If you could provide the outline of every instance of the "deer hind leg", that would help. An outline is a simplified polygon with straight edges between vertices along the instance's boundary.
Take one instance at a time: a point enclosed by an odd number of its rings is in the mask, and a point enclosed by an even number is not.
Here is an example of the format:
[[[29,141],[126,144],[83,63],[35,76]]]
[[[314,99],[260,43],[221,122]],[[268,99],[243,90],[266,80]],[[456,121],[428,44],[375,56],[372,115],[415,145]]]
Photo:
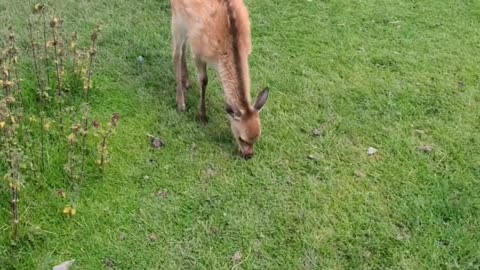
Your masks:
[[[191,85],[191,83],[189,77],[188,69],[186,61],[186,52],[187,42],[184,42],[182,48],[181,64],[182,72],[182,81],[183,87],[185,92],[190,89]]]
[[[199,114],[200,121],[203,123],[207,123],[208,119],[206,111],[206,90],[208,82],[208,78],[206,66],[206,63],[203,61],[198,57],[197,58],[196,56],[195,61],[198,71],[198,78],[201,89],[200,101]]]
[[[184,54],[186,43],[186,30],[182,27],[180,22],[176,20],[175,16],[172,16],[172,23],[173,45],[173,57],[175,69],[176,81],[176,98],[177,108],[179,112],[185,112],[186,110],[184,91],[184,73],[187,73],[186,68],[186,62],[184,66],[183,61],[184,59]]]

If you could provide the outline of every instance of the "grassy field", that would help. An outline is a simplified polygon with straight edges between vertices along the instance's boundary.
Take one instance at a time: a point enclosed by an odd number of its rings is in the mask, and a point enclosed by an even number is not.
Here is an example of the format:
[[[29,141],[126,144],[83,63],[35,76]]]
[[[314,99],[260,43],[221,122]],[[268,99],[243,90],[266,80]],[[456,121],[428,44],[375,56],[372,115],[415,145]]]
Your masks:
[[[189,111],[185,114],[176,113],[174,76],[172,67],[169,0],[97,0],[93,1],[51,0],[47,4],[65,19],[66,28],[86,37],[97,22],[103,26],[95,77],[97,88],[92,97],[93,115],[106,120],[112,112],[120,112],[123,118],[111,145],[112,159],[103,179],[91,179],[83,183],[76,217],[69,219],[62,216],[65,201],[55,194],[65,186],[65,180],[53,174],[41,184],[28,182],[22,192],[22,223],[25,240],[17,247],[10,246],[10,197],[6,183],[0,184],[0,269],[48,269],[63,261],[76,258],[75,269],[480,269],[480,3],[476,1],[344,0],[337,1],[319,0],[246,0],[251,14],[254,50],[250,60],[253,96],[266,86],[271,88],[270,98],[262,114],[264,133],[253,159],[246,162],[238,156],[223,109],[222,91],[216,75],[210,70],[211,83],[208,94],[209,125],[203,127],[196,118],[199,95],[196,81],[188,98]],[[28,1],[0,0],[0,25],[15,24],[21,36],[31,9]],[[160,150],[151,149],[148,134],[162,136],[167,146]],[[146,59],[143,72],[139,71],[136,59],[140,54]],[[367,156],[369,146],[379,149],[377,155]],[[424,146],[432,146],[432,152],[420,150]],[[2,28],[2,38],[8,33]],[[26,46],[26,38],[20,44]]]

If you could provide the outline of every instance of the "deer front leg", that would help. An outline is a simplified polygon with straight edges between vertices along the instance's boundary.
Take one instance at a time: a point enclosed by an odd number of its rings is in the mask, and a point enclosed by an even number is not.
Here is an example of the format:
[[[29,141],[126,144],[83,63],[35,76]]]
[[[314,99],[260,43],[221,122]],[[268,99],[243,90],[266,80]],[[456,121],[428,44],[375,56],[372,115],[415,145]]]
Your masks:
[[[186,42],[185,42],[182,47],[181,65],[182,67],[182,82],[185,92],[190,89],[191,85],[191,83],[189,77],[188,68],[186,62],[186,49],[187,45]]]
[[[201,87],[200,99],[199,116],[201,122],[203,123],[207,123],[208,119],[206,111],[206,90],[208,83],[208,77],[206,67],[206,63],[197,57],[196,56],[195,60],[198,71],[198,77],[199,83]]]
[[[184,95],[182,75],[182,44],[178,44],[178,42],[175,42],[174,47],[174,60],[176,79],[176,97],[177,107],[178,111],[183,112],[187,111],[186,110],[185,99]]]

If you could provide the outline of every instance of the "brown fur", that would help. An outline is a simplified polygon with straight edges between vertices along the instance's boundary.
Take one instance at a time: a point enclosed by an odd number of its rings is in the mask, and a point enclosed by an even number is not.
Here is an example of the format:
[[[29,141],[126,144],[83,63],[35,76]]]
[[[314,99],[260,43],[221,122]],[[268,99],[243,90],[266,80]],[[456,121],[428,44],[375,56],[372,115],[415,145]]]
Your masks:
[[[190,85],[185,57],[187,40],[188,40],[198,69],[198,75],[201,87],[200,117],[202,121],[207,121],[205,96],[208,79],[206,69],[207,64],[215,69],[219,74],[224,90],[224,95],[233,134],[239,145],[240,149],[244,155],[249,156],[253,155],[253,146],[260,136],[261,130],[259,112],[265,103],[268,96],[268,91],[263,91],[257,100],[255,106],[251,106],[250,89],[250,82],[248,58],[252,50],[250,23],[248,11],[242,0],[171,0],[172,12],[172,26],[174,58],[177,86],[177,106],[180,111],[185,111],[185,93]]]

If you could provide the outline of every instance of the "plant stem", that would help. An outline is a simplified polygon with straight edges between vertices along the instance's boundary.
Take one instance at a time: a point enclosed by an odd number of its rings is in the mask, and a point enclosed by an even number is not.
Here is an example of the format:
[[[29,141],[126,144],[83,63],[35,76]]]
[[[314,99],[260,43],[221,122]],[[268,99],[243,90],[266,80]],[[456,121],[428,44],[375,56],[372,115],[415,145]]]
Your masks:
[[[59,108],[59,121],[62,132],[63,130],[63,119],[62,102],[63,84],[61,76],[62,76],[63,61],[62,57],[59,56],[58,51],[58,42],[56,32],[56,26],[52,27],[52,32],[54,48],[55,60],[56,71],[57,83],[57,92],[58,100],[57,100]]]
[[[40,114],[41,122],[40,129],[41,147],[40,166],[40,170],[43,174],[45,166],[44,162],[45,152],[44,147],[45,143],[44,138],[44,120],[45,100],[44,102],[45,95],[43,83],[40,77],[40,71],[38,61],[38,57],[36,48],[34,32],[33,25],[31,18],[29,18],[29,28],[31,44],[32,52],[32,59],[34,70],[35,76],[37,80],[37,84],[40,94]]]
[[[99,31],[99,28],[96,28],[92,34],[91,39],[92,43],[90,49],[88,53],[89,57],[89,65],[86,72],[87,72],[86,76],[87,80],[86,81],[86,85],[84,85],[84,93],[85,101],[87,109],[84,121],[84,127],[82,141],[82,167],[81,171],[82,179],[84,178],[84,174],[86,158],[86,139],[88,131],[88,118],[89,110],[88,112],[89,100],[89,93],[91,89],[92,72],[96,51],[96,43]]]
[[[100,166],[102,173],[104,169],[104,158],[105,154],[106,140],[107,136],[105,134],[102,139],[101,148],[101,155]]]
[[[72,39],[71,43],[72,49],[73,58],[72,69],[72,73],[75,77],[76,75],[75,79],[79,78],[76,72],[77,64],[77,34],[78,33],[74,32],[71,37]]]
[[[16,41],[14,33],[12,27],[10,27],[9,40],[9,50],[10,50],[8,54],[9,58],[9,61],[13,70],[13,73],[15,85],[15,89],[14,94],[17,94],[20,98],[20,107],[23,107],[24,102],[23,97],[23,95],[20,89],[20,82],[18,74],[17,61],[18,61],[16,57],[17,55]]]
[[[18,232],[19,222],[18,205],[19,199],[18,188],[15,183],[13,183],[11,188],[12,196],[12,203],[11,201],[13,219],[12,224],[14,239],[17,240],[18,240]]]
[[[31,20],[31,18],[29,18],[29,28],[31,44],[32,52],[32,56],[34,71],[37,81],[37,85],[39,89],[43,89],[39,74],[38,60],[37,55],[36,49],[34,36],[33,31],[33,24]],[[43,96],[41,100],[42,105],[43,107]]]
[[[47,82],[47,86],[50,86],[49,69],[49,61],[47,43],[47,25],[45,13],[45,9],[42,9],[43,28],[43,39],[44,37],[43,43],[44,47],[45,67],[46,78]]]

